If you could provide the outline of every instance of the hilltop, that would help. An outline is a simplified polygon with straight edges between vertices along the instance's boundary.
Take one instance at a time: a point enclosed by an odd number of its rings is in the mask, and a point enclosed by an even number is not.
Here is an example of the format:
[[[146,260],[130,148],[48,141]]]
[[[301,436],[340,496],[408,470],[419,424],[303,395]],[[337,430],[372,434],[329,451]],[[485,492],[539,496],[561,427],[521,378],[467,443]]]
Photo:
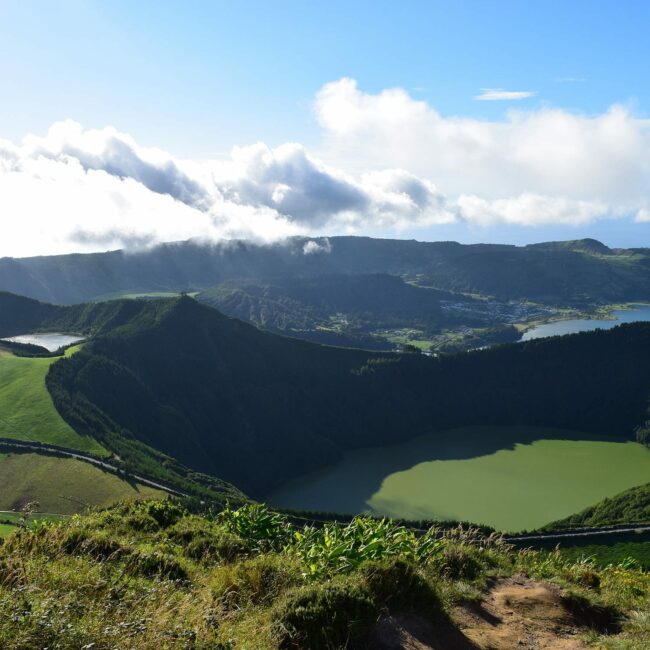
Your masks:
[[[431,529],[422,535],[388,522],[357,518],[347,525],[326,524],[321,528],[292,526],[287,519],[256,505],[207,516],[192,515],[171,501],[121,504],[58,524],[41,524],[10,536],[0,548],[0,645],[7,648],[71,647],[159,649],[193,648],[278,650],[295,648],[308,650],[418,648],[422,650],[511,650],[515,647],[555,650],[588,650],[586,639],[618,649],[641,649],[647,637],[647,605],[650,594],[650,576],[627,564],[601,568],[588,561],[570,562],[559,555],[515,550],[497,536],[484,536],[474,529]]]

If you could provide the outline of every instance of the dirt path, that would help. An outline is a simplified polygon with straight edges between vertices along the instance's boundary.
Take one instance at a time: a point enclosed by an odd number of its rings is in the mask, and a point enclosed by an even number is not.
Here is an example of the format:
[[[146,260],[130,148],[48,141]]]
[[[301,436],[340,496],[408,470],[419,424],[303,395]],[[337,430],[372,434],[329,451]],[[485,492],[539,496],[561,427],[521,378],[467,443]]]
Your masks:
[[[456,608],[452,615],[452,622],[445,624],[436,624],[414,616],[401,616],[384,619],[376,626],[376,650],[593,650],[593,646],[588,645],[579,638],[588,629],[580,617],[570,612],[566,605],[559,588],[549,584],[533,581],[524,577],[516,577],[497,582],[480,603]]]

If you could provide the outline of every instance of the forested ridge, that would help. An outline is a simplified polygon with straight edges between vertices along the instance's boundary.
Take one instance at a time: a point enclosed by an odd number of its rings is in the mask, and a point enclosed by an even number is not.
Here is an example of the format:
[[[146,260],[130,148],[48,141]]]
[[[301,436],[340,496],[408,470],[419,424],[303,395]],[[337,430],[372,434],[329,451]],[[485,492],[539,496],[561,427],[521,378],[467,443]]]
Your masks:
[[[533,300],[541,303],[583,305],[650,299],[650,254],[648,249],[612,249],[591,239],[520,246],[489,244],[464,245],[454,242],[426,242],[355,237],[306,238],[295,237],[269,245],[240,241],[205,246],[192,241],[163,245],[137,252],[116,251],[92,254],[0,259],[0,289],[60,304],[78,303],[122,292],[194,291],[207,289],[227,280],[252,279],[259,281],[286,276],[303,277],[337,274],[386,274],[416,278],[440,290],[488,295],[504,300]]]
[[[154,447],[192,468],[221,477],[255,496],[296,475],[338,459],[344,449],[398,442],[422,433],[468,425],[517,424],[569,429],[632,440],[636,428],[644,422],[650,393],[650,377],[645,370],[650,362],[650,325],[641,323],[600,331],[498,347],[484,351],[433,358],[413,353],[393,354],[320,346],[263,332],[185,297],[151,302],[139,301],[138,317],[114,333],[94,338],[78,353],[55,364],[48,375],[48,386],[59,411],[74,427],[93,434],[110,447],[117,440]]]
[[[552,523],[545,527],[549,529],[585,527],[583,526],[595,527],[625,524],[650,523],[650,483],[632,488],[612,497],[607,498],[584,510],[560,521]]]

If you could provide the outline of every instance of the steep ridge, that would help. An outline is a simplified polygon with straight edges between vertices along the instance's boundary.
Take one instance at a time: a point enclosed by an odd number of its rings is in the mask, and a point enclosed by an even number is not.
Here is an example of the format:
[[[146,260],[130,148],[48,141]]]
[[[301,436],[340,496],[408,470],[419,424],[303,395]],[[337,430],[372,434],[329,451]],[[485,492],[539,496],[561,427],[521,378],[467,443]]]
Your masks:
[[[140,318],[144,318],[146,323],[151,324],[155,318],[157,303],[152,307],[136,300],[121,300],[66,306],[53,305],[6,292],[0,292],[0,337],[4,337],[38,331],[42,332],[53,331],[72,332],[90,336],[111,332],[119,333],[119,329],[126,325],[129,330]]]
[[[498,347],[489,350],[434,359],[417,354],[389,354],[316,345],[263,332],[186,297],[141,303],[138,317],[112,333],[95,338],[78,353],[53,365],[46,381],[60,414],[78,430],[95,435],[102,443],[124,455],[136,441],[157,449],[189,466],[227,480],[255,496],[291,477],[336,460],[344,449],[399,441],[426,432],[476,424],[516,424],[566,428],[629,440],[646,417],[650,378],[644,369],[650,361],[650,325],[639,323],[614,329]]]
[[[587,302],[617,302],[650,298],[650,252],[646,249],[610,249],[595,240],[547,243],[521,247],[502,245],[464,245],[454,242],[425,242],[354,237],[308,238],[297,237],[268,245],[239,241],[205,245],[192,241],[162,245],[145,251],[133,252],[116,251],[96,254],[0,259],[0,289],[60,304],[78,303],[121,292],[192,291],[206,289],[226,280],[250,278],[262,281],[272,277],[383,273],[421,278],[431,285],[443,290],[492,295],[501,299],[527,299],[558,304],[583,304]]]
[[[582,511],[564,519],[550,524],[544,528],[553,529],[610,526],[650,522],[650,483],[632,488],[614,496],[606,499]]]

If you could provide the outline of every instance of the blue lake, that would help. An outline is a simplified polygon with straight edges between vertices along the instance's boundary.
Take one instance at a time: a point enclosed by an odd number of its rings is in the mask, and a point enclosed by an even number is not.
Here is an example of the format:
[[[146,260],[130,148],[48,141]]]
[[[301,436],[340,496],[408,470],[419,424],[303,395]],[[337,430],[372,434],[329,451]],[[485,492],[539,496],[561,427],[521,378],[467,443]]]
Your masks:
[[[67,346],[82,340],[84,338],[74,335],[55,333],[35,333],[8,337],[3,340],[24,344],[30,344],[39,346],[44,348],[51,352],[55,351],[62,347]]]
[[[634,309],[624,310],[616,310],[612,314],[615,318],[611,320],[587,319],[579,319],[558,321],[540,325],[525,332],[522,337],[522,341],[552,336],[568,334],[599,329],[609,329],[621,324],[626,323],[642,321],[650,321],[650,305],[634,305]]]

